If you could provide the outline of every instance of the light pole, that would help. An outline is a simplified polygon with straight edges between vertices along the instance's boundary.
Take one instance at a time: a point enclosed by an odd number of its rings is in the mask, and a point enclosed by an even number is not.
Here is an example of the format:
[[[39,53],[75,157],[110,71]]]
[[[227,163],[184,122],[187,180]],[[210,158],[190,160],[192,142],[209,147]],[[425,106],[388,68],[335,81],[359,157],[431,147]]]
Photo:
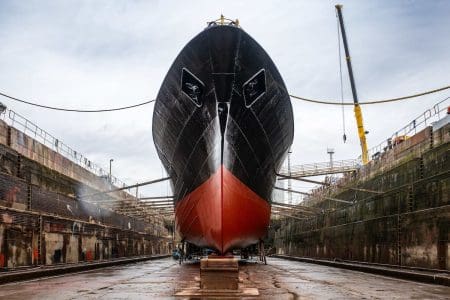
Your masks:
[[[288,172],[289,176],[288,183],[288,191],[289,189],[288,196],[288,204],[292,204],[292,191],[291,193],[292,187],[292,183],[291,178],[292,174],[291,169],[291,152],[292,154],[291,148],[289,148],[288,153],[288,158],[287,156],[288,162]]]
[[[327,148],[327,153],[329,154],[330,158],[330,171],[332,171],[333,167],[333,154],[335,153],[333,148]]]
[[[109,178],[111,184],[112,182],[112,163],[114,160],[115,159],[110,159],[109,162]]]
[[[333,155],[335,152],[333,148],[327,148],[327,153],[329,154],[330,158],[330,170],[329,168],[331,175],[330,173],[329,180],[330,178],[330,183],[332,182],[333,176]]]

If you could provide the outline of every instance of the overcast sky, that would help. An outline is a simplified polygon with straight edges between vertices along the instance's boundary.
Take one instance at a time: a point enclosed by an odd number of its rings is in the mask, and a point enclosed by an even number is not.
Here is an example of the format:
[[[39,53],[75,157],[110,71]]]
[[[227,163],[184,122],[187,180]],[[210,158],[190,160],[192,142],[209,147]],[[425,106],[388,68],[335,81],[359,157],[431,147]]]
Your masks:
[[[336,1],[69,1],[4,1],[0,1],[0,91],[21,98],[48,105],[89,109],[113,107],[132,104],[155,98],[165,74],[182,47],[206,26],[206,22],[218,18],[221,13],[232,19],[238,18],[243,29],[256,39],[274,60],[291,94],[317,99],[340,99],[337,25],[334,6]],[[450,1],[390,1],[341,1],[360,100],[402,96],[450,84]],[[132,110],[98,114],[64,113],[35,108],[2,98],[0,100],[13,110],[25,116],[95,162],[106,167],[113,157],[113,174],[129,183],[162,177],[162,168],[154,148],[151,130],[152,104]],[[295,118],[295,137],[292,149],[292,163],[297,164],[328,160],[327,147],[335,148],[335,159],[355,158],[361,154],[352,107],[345,107],[345,123],[348,139],[346,144],[342,142],[343,126],[341,107],[324,106],[292,100]],[[363,107],[363,112],[369,147],[378,144],[436,102],[448,96],[450,91],[406,102]],[[346,69],[344,64],[344,98],[351,100],[351,96]],[[152,189],[147,189],[147,193],[169,193],[166,183]],[[296,188],[306,189],[312,185],[296,183]]]

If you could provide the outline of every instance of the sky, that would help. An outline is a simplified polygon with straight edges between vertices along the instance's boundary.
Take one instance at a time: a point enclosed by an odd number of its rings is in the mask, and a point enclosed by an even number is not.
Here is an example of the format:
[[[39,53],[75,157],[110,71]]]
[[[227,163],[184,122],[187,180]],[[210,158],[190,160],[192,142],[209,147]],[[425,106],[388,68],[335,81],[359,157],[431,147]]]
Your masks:
[[[154,99],[165,75],[178,53],[186,43],[205,28],[206,22],[216,19],[222,14],[231,19],[239,19],[241,27],[261,44],[276,64],[291,94],[316,99],[340,100],[338,40],[334,1],[66,1],[4,1],[0,1],[0,92],[46,105],[86,109],[117,107]],[[403,96],[448,85],[450,80],[450,1],[403,0],[393,1],[347,1],[341,0],[358,93],[360,101]],[[6,106],[32,121],[96,163],[108,168],[109,160],[113,158],[112,173],[129,184],[162,177],[164,172],[154,148],[151,129],[153,104],[125,111],[96,114],[67,113],[43,110],[1,98]],[[290,162],[294,165],[328,160],[327,148],[335,148],[335,159],[352,159],[361,154],[352,107],[345,107],[343,119],[341,107],[312,104],[292,99],[296,129]],[[450,96],[449,91],[408,101],[362,107],[369,148],[381,142],[440,100]],[[146,195],[171,194],[167,182],[141,190]],[[351,101],[351,94],[347,71],[343,63],[344,98]],[[308,190],[312,184],[293,183],[295,189]],[[342,142],[344,118],[347,142]]]

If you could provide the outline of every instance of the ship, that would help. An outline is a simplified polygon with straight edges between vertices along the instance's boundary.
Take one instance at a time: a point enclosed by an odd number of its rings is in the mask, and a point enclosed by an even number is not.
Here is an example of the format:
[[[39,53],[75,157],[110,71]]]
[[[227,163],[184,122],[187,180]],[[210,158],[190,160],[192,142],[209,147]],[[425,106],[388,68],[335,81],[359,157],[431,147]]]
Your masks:
[[[152,134],[157,153],[171,179],[171,186],[174,194],[175,226],[182,240],[200,247],[211,248],[222,254],[234,249],[244,248],[261,241],[267,234],[271,212],[271,197],[277,174],[293,141],[294,129],[293,113],[289,95],[282,78],[273,61],[262,47],[234,21],[222,19],[208,23],[206,28],[186,44],[174,61],[163,81],[156,99],[153,114]]]

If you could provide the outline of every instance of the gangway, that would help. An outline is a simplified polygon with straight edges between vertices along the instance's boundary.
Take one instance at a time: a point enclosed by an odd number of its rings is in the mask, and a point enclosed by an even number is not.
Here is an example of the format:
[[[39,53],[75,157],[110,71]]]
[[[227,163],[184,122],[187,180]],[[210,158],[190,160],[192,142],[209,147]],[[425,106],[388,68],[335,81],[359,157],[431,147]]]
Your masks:
[[[355,171],[361,167],[361,161],[358,159],[350,159],[344,160],[330,162],[323,162],[306,164],[291,166],[290,174],[287,169],[282,169],[279,175],[283,176],[292,177],[309,177],[323,175],[345,173],[351,172]]]

